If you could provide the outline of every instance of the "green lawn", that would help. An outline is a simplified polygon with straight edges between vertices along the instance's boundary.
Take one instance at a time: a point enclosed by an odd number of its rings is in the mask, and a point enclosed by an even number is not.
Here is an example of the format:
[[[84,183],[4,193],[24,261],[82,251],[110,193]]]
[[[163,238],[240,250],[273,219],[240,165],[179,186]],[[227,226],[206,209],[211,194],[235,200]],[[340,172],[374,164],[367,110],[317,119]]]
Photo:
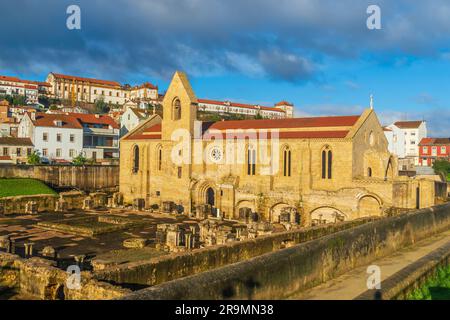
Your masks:
[[[4,197],[24,195],[49,194],[58,194],[42,182],[38,180],[32,179],[18,179],[20,178],[4,179],[0,178],[0,197]]]

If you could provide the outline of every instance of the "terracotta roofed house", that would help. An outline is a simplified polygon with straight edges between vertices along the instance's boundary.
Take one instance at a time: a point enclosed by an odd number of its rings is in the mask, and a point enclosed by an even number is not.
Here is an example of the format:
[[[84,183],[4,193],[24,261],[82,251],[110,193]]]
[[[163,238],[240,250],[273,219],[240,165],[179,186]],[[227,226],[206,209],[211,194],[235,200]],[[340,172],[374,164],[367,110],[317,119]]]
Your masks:
[[[15,163],[13,164],[22,163],[26,163],[28,155],[30,155],[33,151],[34,147],[31,139],[27,138],[4,137],[0,137],[0,163]]]
[[[419,152],[420,154],[419,165],[424,166],[432,166],[436,159],[444,159],[450,162],[450,138],[423,138],[419,144]]]

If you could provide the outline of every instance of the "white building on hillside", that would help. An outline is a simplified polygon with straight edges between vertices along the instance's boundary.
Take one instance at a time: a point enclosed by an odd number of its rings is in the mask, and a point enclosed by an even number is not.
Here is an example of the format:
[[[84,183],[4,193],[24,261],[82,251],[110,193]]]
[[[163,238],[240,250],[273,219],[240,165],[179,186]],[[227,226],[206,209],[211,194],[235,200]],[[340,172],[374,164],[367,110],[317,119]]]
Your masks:
[[[149,112],[148,114],[146,110],[143,110],[138,108],[128,107],[124,113],[122,114],[120,122],[120,135],[121,137],[128,133],[130,131],[135,128],[149,117]]]
[[[274,107],[268,107],[257,105],[246,104],[233,102],[229,101],[222,101],[206,99],[198,99],[198,107],[200,111],[215,112],[215,113],[224,114],[229,113],[234,114],[238,114],[248,116],[254,116],[259,115],[265,118],[273,119],[284,118],[293,118],[293,105],[284,101],[279,103]]]
[[[40,154],[44,161],[69,162],[75,157],[82,153],[83,149],[83,127],[76,119],[66,114],[56,114],[36,113],[26,113],[23,117],[19,125],[19,137],[29,137],[33,143],[35,148]]]
[[[32,141],[35,147],[40,153],[42,158],[51,162],[70,162],[75,157],[81,154],[89,159],[100,161],[117,158],[119,157],[119,126],[111,117],[102,115],[69,113],[26,113],[19,124],[19,137],[29,137]]]
[[[427,130],[426,121],[398,121],[386,127],[392,131],[384,131],[389,143],[389,150],[401,159],[409,159],[417,166],[419,163],[419,144],[421,140],[427,136]]]
[[[39,87],[38,84],[32,81],[22,80],[16,77],[0,76],[0,94],[11,95],[22,95],[26,97],[26,102],[29,104],[37,104],[38,102]]]

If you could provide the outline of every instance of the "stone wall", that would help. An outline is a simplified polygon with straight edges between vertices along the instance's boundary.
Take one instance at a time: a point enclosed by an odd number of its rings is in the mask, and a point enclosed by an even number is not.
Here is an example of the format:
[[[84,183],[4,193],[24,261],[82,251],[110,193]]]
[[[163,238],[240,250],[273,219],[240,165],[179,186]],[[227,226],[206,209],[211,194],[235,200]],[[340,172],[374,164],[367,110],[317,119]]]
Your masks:
[[[119,166],[87,166],[57,165],[20,165],[0,164],[0,178],[32,178],[40,180],[53,187],[63,188],[66,187],[77,188],[86,191],[91,191],[114,188],[118,187],[119,183]]]
[[[227,266],[165,283],[135,292],[124,298],[129,299],[282,299],[336,277],[358,266],[365,265],[376,259],[390,254],[403,247],[409,246],[420,240],[438,232],[446,230],[450,227],[450,203],[432,208],[419,210],[393,217],[381,219],[304,243]]]
[[[118,298],[131,292],[129,290],[117,287],[107,283],[100,282],[92,278],[89,272],[81,272],[81,289],[70,289],[66,286],[68,275],[66,272],[53,266],[51,261],[39,258],[23,259],[16,255],[4,253],[0,253],[0,287],[15,289],[20,295],[31,296],[38,299],[49,300],[101,300]]]
[[[100,280],[110,281],[118,284],[135,285],[155,285],[190,275],[203,272],[220,267],[242,261],[300,243],[315,239],[344,230],[349,229],[374,219],[362,219],[353,221],[289,231],[273,234],[252,239],[204,248],[190,252],[173,254],[163,256],[149,259],[145,261],[121,264],[117,266],[105,267],[101,270],[101,264],[94,263],[97,270],[94,270],[95,277]]]
[[[58,200],[58,195],[34,195],[32,196],[22,196],[6,197],[0,198],[0,214],[8,215],[13,214],[26,214],[31,213],[27,207],[33,201],[36,205],[36,212],[51,212],[55,210],[56,203]]]
[[[58,195],[32,195],[22,196],[6,197],[0,198],[0,214],[8,215],[15,214],[29,214],[45,212],[54,212],[57,208],[57,203],[61,201],[67,203],[63,210],[59,211],[82,209],[83,205],[83,201],[86,197],[86,194],[80,191],[72,191],[70,192],[63,192]],[[101,193],[94,193],[92,198],[98,202],[100,202],[97,199]],[[30,210],[30,203],[34,203],[34,210]]]
[[[430,279],[436,277],[439,268],[447,268],[450,264],[450,242],[449,242],[401,270],[382,282],[381,289],[376,291],[372,290],[368,290],[356,298],[356,300],[372,300],[376,299],[391,300],[402,300],[407,298],[408,294],[421,287]]]

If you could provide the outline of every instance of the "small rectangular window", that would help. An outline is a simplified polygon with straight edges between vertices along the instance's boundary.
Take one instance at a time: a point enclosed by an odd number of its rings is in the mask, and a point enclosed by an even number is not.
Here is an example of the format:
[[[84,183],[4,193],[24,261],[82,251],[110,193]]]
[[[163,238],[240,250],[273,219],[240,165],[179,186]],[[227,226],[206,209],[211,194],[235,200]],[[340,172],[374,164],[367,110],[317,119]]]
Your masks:
[[[61,133],[57,133],[57,137],[56,135],[57,139],[57,142],[61,142],[62,140],[62,134]]]
[[[48,140],[48,133],[44,132],[43,135],[43,141],[47,142]]]
[[[178,167],[178,178],[182,178],[182,167]]]
[[[70,141],[71,143],[75,142],[75,138],[74,134],[70,134]]]

